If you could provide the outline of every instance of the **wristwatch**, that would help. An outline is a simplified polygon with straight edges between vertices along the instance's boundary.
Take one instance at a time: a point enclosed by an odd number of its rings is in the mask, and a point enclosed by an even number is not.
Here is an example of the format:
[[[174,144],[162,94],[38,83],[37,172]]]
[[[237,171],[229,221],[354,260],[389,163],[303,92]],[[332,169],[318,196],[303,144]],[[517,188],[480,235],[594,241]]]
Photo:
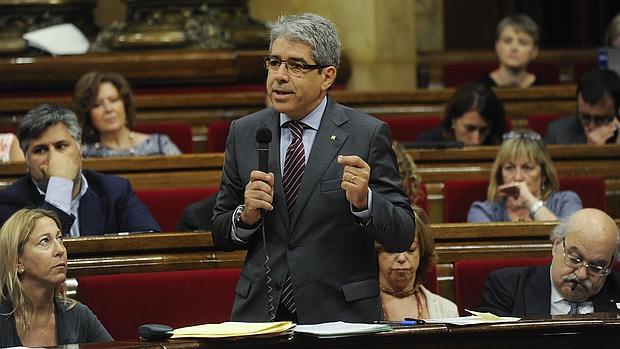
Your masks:
[[[241,219],[241,215],[244,209],[245,209],[245,205],[243,204],[238,206],[235,210],[233,214],[234,218],[234,223],[237,228],[245,229],[249,230],[258,227],[258,223],[251,225],[245,224]]]
[[[538,201],[534,203],[530,209],[530,216],[533,221],[535,216],[535,215],[540,208],[544,206],[544,202],[542,200],[538,200]]]

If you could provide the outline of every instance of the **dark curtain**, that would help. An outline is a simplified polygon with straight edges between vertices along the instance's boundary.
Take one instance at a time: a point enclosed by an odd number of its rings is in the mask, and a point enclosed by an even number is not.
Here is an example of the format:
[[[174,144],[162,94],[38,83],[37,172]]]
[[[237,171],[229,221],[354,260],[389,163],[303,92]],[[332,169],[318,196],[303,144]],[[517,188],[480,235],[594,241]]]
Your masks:
[[[620,0],[444,0],[444,6],[445,46],[446,50],[489,49],[493,48],[496,34],[496,25],[504,16],[515,13],[524,13],[529,15],[538,23],[540,30],[540,47],[545,48],[590,48],[602,46],[606,26],[615,14],[620,12]]]

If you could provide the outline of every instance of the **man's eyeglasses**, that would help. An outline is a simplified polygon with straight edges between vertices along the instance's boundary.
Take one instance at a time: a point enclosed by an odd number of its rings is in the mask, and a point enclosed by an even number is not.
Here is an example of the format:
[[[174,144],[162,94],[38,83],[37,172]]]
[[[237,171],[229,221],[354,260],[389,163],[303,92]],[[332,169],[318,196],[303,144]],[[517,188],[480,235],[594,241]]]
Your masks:
[[[588,124],[594,123],[595,126],[601,126],[606,125],[612,122],[616,116],[615,115],[603,116],[597,116],[585,113],[579,112],[578,113],[578,114],[581,120],[585,125],[590,125]]]
[[[578,257],[566,253],[565,239],[563,239],[563,260],[566,265],[571,268],[577,270],[585,266],[589,275],[597,277],[606,275],[610,272],[612,263],[608,263],[608,265],[604,266],[588,263]]]
[[[510,131],[510,132],[503,134],[503,136],[502,137],[504,141],[510,139],[521,138],[534,141],[539,142],[543,139],[541,137],[538,133],[531,131]]]
[[[328,67],[328,65],[317,65],[305,64],[298,61],[290,60],[283,60],[279,58],[271,56],[268,56],[263,59],[263,64],[266,69],[273,72],[278,71],[283,63],[284,63],[287,69],[288,73],[294,76],[302,77],[307,71],[317,69],[322,69]]]

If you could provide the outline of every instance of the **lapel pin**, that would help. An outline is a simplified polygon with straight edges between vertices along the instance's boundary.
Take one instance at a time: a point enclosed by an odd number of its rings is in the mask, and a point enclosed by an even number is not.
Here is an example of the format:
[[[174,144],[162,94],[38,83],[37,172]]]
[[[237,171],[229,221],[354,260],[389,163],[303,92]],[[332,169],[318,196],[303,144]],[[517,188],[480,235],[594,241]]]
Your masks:
[[[330,139],[333,141],[337,140],[336,139],[336,136],[335,135],[331,135]]]

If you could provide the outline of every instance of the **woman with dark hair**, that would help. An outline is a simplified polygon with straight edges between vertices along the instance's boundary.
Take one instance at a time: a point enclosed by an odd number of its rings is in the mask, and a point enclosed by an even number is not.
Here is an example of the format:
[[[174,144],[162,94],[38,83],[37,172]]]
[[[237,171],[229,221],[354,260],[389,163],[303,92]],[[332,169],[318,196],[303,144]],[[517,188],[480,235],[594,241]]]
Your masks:
[[[382,245],[377,245],[377,252],[379,268],[380,297],[384,314],[384,319],[400,321],[407,317],[425,319],[455,317],[459,316],[457,306],[449,300],[431,292],[422,285],[426,274],[430,271],[435,264],[437,257],[434,247],[434,241],[430,231],[428,219],[424,211],[418,207],[414,207],[416,230],[414,242],[408,250],[400,253],[388,251]]]
[[[571,191],[559,191],[559,181],[551,158],[538,133],[527,130],[520,130],[507,133],[497,155],[491,171],[491,176],[486,201],[477,201],[472,204],[468,214],[468,222],[530,221],[550,221],[565,218],[582,208],[582,203],[578,195]]]
[[[109,341],[113,339],[94,314],[84,305],[74,300],[67,298],[65,284],[67,269],[67,254],[63,242],[59,219],[53,212],[40,209],[23,209],[13,214],[0,229],[0,316],[0,347],[54,347],[69,344]]]
[[[457,141],[467,146],[474,145],[493,145],[501,143],[501,136],[505,131],[505,111],[502,103],[488,86],[478,83],[471,83],[459,87],[449,101],[444,111],[441,127],[420,134],[418,141],[425,142]]]
[[[83,128],[83,157],[90,157],[164,155],[177,155],[181,153],[177,146],[165,135],[156,133],[152,134],[147,134],[131,131],[135,118],[135,106],[130,86],[123,76],[117,73],[92,71],[85,74],[79,79],[76,85],[73,100],[74,111],[80,120]]]

